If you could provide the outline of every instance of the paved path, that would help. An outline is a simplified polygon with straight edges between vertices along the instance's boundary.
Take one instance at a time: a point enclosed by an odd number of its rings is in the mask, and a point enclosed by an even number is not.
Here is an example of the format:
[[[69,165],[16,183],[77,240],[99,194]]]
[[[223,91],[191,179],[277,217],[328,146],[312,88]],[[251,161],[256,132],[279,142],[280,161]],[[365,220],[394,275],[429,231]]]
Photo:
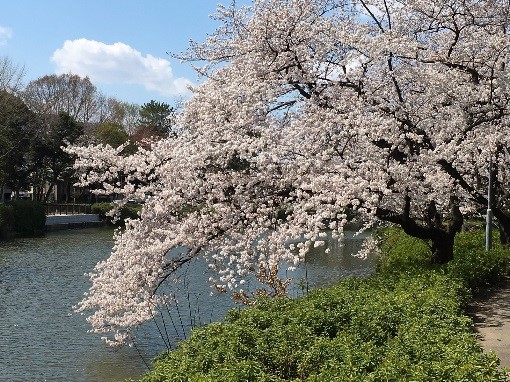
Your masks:
[[[46,223],[45,225],[46,231],[54,231],[78,228],[93,227],[97,227],[105,225],[105,223],[101,221],[99,215],[95,214],[82,214],[80,215],[50,215],[46,217]]]
[[[483,346],[486,351],[494,351],[500,359],[502,367],[510,367],[510,279],[507,279],[501,286],[489,288],[476,297],[470,306],[468,311],[473,318],[478,335]]]
[[[99,215],[95,214],[79,214],[74,215],[48,215],[46,218],[46,224],[47,226],[63,224],[74,224],[79,223],[96,222],[100,221]]]

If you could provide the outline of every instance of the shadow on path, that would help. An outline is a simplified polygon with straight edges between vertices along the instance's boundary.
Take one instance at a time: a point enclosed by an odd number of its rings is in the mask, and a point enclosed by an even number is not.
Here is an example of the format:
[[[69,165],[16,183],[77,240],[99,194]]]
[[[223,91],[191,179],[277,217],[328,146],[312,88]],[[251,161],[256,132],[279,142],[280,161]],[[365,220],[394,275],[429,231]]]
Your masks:
[[[472,318],[475,326],[476,331],[482,345],[486,351],[492,351],[497,354],[503,367],[510,367],[510,279],[508,279],[496,287],[491,287],[478,293],[468,307],[467,312]]]

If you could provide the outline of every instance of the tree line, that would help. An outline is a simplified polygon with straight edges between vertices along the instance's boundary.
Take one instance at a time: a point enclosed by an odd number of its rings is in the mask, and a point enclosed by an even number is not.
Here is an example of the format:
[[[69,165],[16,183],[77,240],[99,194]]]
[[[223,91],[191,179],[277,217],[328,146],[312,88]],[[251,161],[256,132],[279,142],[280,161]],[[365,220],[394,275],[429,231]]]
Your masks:
[[[0,60],[0,187],[2,191],[1,200],[19,198],[23,195],[22,191],[32,190],[32,199],[45,202],[51,201],[66,202],[90,196],[86,190],[78,190],[71,188],[75,180],[72,168],[73,156],[63,151],[62,147],[68,144],[104,144],[115,148],[126,144],[126,153],[135,151],[137,146],[149,138],[163,138],[172,134],[176,109],[167,103],[154,100],[141,105],[122,101],[102,94],[88,77],[82,77],[73,74],[45,75],[23,85],[24,68],[17,66],[6,56]]]

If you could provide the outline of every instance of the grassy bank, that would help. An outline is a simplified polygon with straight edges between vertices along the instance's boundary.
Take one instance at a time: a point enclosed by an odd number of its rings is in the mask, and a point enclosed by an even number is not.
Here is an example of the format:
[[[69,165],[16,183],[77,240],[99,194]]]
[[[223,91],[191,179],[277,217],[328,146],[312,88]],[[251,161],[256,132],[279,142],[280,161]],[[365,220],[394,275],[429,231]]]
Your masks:
[[[312,382],[339,381],[505,381],[505,377],[499,370],[496,355],[483,353],[473,333],[472,322],[463,312],[473,290],[486,284],[495,282],[510,273],[510,251],[499,247],[487,254],[484,250],[483,234],[476,232],[461,233],[456,242],[454,262],[442,267],[433,267],[429,264],[426,245],[395,230],[387,230],[380,233],[382,256],[376,275],[365,278],[349,278],[330,288],[315,291],[306,297],[295,299],[260,300],[254,307],[240,311],[231,311],[224,322],[212,324],[194,330],[191,339],[182,342],[176,350],[162,355],[155,361],[154,368],[141,379],[145,382],[176,381],[226,382],[241,381],[308,381]]]

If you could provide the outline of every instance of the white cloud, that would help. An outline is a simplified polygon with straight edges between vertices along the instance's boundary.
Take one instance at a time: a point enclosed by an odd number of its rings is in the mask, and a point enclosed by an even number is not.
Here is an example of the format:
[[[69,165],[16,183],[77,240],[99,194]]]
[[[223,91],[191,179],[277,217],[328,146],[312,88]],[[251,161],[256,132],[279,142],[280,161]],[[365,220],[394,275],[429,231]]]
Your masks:
[[[111,45],[96,41],[83,39],[65,41],[62,47],[53,53],[52,60],[57,66],[56,70],[57,74],[70,73],[89,77],[94,83],[113,84],[137,84],[142,85],[149,91],[154,91],[164,96],[182,95],[188,92],[186,86],[191,83],[188,79],[174,77],[171,66],[169,61],[149,55],[143,56],[140,52],[125,44],[118,42]]]
[[[2,45],[6,45],[8,40],[12,37],[12,29],[8,27],[6,27],[0,26],[0,46]]]

